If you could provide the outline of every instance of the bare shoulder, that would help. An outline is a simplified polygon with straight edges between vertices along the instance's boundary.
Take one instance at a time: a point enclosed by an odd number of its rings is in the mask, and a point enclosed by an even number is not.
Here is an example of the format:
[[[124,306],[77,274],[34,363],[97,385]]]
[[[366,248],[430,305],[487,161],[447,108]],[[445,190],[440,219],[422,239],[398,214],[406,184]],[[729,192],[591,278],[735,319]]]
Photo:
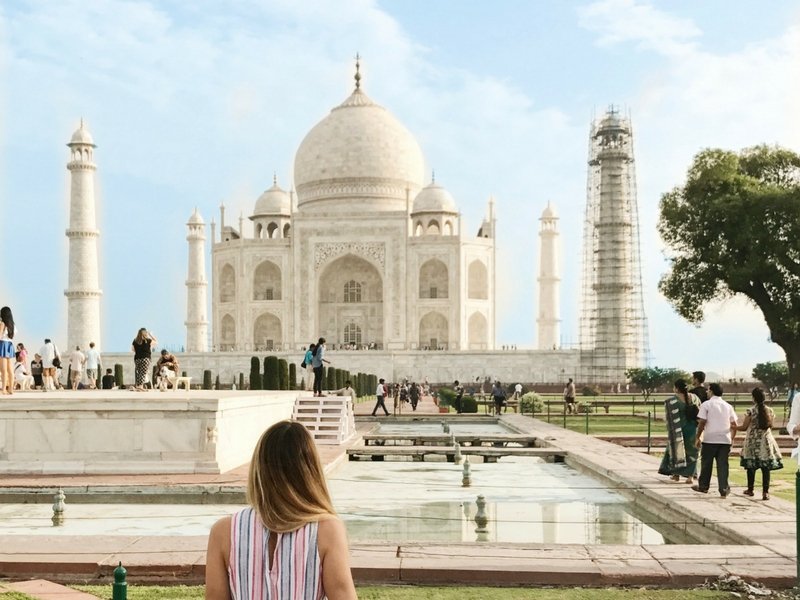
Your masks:
[[[209,539],[219,545],[222,549],[229,548],[230,544],[230,535],[232,516],[225,516],[215,522],[210,531]]]
[[[332,516],[329,518],[318,521],[318,544],[321,551],[336,548],[342,545],[347,545],[347,536],[346,529],[343,522],[337,517]]]

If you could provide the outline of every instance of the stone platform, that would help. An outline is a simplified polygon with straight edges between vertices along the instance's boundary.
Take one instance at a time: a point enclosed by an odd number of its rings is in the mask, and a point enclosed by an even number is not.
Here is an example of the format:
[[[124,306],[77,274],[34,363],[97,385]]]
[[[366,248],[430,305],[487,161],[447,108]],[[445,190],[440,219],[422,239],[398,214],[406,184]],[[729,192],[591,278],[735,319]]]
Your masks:
[[[104,474],[171,473],[223,473],[248,462],[258,438],[268,426],[279,420],[291,418],[293,406],[298,392],[265,391],[244,392],[216,391],[88,391],[74,391],[17,393],[0,401],[0,474]]]

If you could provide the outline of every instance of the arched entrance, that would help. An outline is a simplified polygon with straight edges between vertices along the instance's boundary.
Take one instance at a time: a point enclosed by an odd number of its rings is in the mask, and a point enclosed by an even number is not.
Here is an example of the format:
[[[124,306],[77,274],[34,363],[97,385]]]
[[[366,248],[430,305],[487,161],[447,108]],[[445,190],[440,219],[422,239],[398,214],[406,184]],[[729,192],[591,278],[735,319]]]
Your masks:
[[[382,277],[377,268],[366,260],[351,254],[347,254],[336,259],[327,265],[320,276],[318,286],[318,330],[329,344],[353,343],[354,333],[358,330],[362,345],[375,344],[381,348],[384,340],[383,329],[383,290]]]
[[[271,351],[276,349],[280,349],[282,340],[281,325],[280,319],[274,315],[269,313],[264,313],[257,318],[254,325],[253,340],[254,348],[258,351]]]

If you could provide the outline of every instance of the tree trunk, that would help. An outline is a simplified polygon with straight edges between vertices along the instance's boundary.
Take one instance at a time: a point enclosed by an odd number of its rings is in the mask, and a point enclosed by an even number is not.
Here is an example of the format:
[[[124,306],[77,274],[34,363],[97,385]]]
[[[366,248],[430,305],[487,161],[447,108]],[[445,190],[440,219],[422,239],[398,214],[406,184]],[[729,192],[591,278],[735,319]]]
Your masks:
[[[787,365],[789,373],[789,384],[790,386],[795,383],[800,383],[800,342],[796,342],[792,344],[781,345],[785,353]]]

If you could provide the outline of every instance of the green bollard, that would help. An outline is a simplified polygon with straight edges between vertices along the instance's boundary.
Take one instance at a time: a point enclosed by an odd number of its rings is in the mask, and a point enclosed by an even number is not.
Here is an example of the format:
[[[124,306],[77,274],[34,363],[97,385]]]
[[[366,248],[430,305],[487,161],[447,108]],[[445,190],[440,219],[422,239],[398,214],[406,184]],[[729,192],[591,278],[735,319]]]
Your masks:
[[[585,434],[589,436],[589,410],[590,406],[588,405],[586,406],[585,421]],[[595,405],[596,407],[596,402]]]
[[[112,588],[113,589],[112,596],[112,600],[127,600],[127,584],[126,580],[127,572],[120,561],[118,566],[114,571],[114,582]]]
[[[650,454],[651,450],[651,411],[648,411],[647,432],[647,454]]]

